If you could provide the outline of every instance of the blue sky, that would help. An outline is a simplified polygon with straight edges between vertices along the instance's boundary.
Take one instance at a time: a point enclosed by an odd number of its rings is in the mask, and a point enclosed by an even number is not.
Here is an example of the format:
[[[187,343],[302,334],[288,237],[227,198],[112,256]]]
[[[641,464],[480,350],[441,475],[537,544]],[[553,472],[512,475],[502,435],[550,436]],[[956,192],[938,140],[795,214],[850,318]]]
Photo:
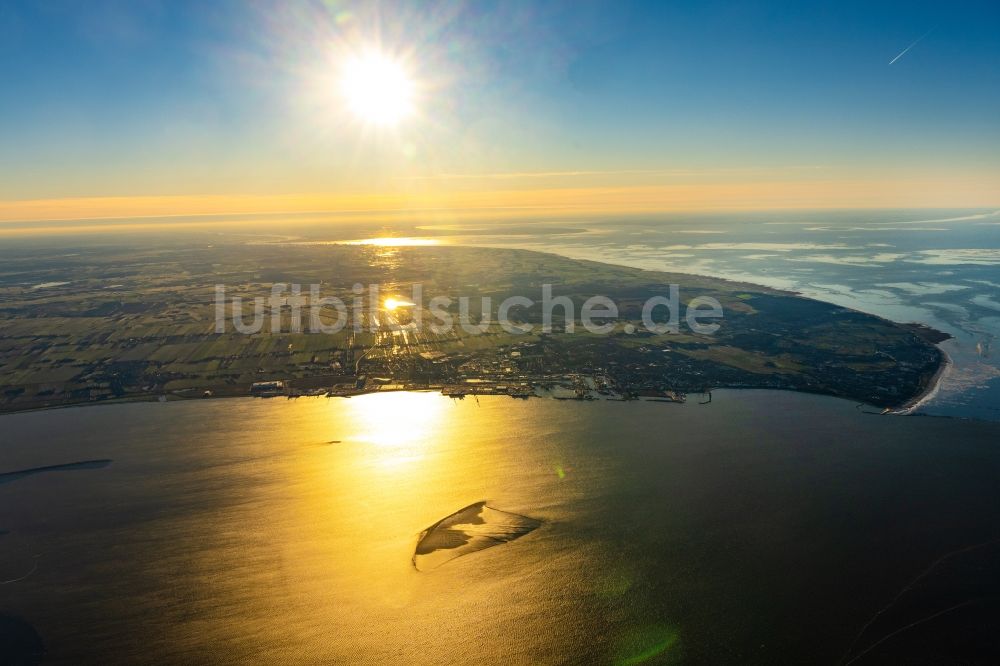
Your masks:
[[[8,2],[0,5],[0,199],[389,190],[441,175],[570,172],[617,172],[545,182],[561,187],[659,184],[667,175],[641,172],[697,172],[702,179],[805,178],[823,180],[978,178],[987,189],[1000,172],[1000,4],[993,2],[675,2],[541,3],[515,2],[423,3],[114,2]],[[371,42],[404,59],[423,87],[419,117],[388,132],[373,132],[345,120],[324,85],[323,72],[335,66],[331,45]],[[889,60],[928,30],[927,36],[891,66]],[[450,180],[448,188],[480,185]]]

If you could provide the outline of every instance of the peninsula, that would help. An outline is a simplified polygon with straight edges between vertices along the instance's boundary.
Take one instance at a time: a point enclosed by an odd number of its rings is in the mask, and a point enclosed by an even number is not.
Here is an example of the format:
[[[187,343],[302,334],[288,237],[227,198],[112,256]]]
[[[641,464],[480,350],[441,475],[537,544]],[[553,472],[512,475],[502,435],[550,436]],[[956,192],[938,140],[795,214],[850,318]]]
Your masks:
[[[0,281],[0,412],[115,400],[138,400],[249,395],[343,395],[386,390],[440,390],[454,396],[498,392],[518,397],[543,394],[582,399],[599,397],[683,400],[684,395],[724,387],[783,389],[836,395],[883,408],[901,407],[927,391],[944,361],[938,333],[764,287],[698,276],[647,271],[527,251],[453,246],[410,247],[338,244],[312,245],[188,242],[162,245],[98,247],[44,255],[5,250]],[[323,333],[295,330],[292,303],[265,300],[277,285],[321,285],[324,295],[361,305],[364,319],[376,324]],[[712,335],[689,330],[657,333],[642,327],[642,307],[651,298],[668,295],[670,285],[677,285],[682,305],[706,296],[720,303],[723,315]],[[540,303],[511,311],[516,331],[497,325],[496,313],[482,310],[484,296],[494,305],[515,295],[538,301],[544,285],[573,304],[572,320],[558,307],[546,332]],[[427,296],[446,296],[457,323],[460,298],[468,297],[474,333],[458,325],[442,332],[429,331],[427,304],[412,303],[414,284]],[[264,300],[264,327],[251,335],[217,325],[219,285],[229,298],[240,297],[248,321],[255,297]],[[597,294],[618,305],[608,334],[594,334],[579,325],[583,303]],[[379,285],[378,302],[358,295],[360,286]],[[425,324],[417,330],[411,322],[424,316]]]

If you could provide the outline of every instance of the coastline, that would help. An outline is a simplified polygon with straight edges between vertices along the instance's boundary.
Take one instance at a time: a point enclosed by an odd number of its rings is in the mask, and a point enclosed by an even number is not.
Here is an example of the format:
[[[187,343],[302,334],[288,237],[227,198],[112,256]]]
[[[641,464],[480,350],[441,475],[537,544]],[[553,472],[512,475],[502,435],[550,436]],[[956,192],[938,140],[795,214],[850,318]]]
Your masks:
[[[209,397],[172,394],[138,395],[105,400],[71,402],[10,410],[0,409],[0,417],[64,409],[141,404],[231,400],[235,399],[284,400],[297,400],[301,398],[345,399],[382,393],[437,393],[447,397],[457,398],[447,392],[447,387],[442,385],[426,385],[387,388],[383,387],[360,389],[349,394],[310,394],[288,395],[283,394],[262,396],[245,393],[220,393]],[[682,404],[686,402],[686,396],[699,394],[680,393],[681,399],[645,395],[629,398],[614,394],[607,396],[568,397],[535,392],[525,395],[513,395],[488,391],[480,393],[470,391],[462,396],[522,399],[531,398],[546,400],[576,402],[633,402]],[[870,413],[903,416],[915,415],[915,410],[934,398],[939,389],[942,378],[952,365],[950,357],[941,349],[943,361],[922,392],[898,407]],[[716,391],[774,391],[819,396],[856,403],[851,397],[831,392],[802,390],[789,388],[777,388],[715,385],[707,389],[707,394]],[[876,408],[877,406],[862,402],[861,404]]]
[[[918,409],[932,401],[936,397],[940,390],[941,384],[945,376],[950,373],[954,366],[952,359],[940,345],[936,345],[940,351],[942,358],[942,362],[923,392],[906,403],[891,413],[902,415],[913,415]]]
[[[902,323],[817,298],[754,283],[691,273],[673,273],[668,271],[647,269],[623,263],[576,258],[568,255],[517,248],[513,252],[563,258],[575,263],[589,264],[594,269],[600,266],[629,269],[659,279],[701,278],[724,284],[728,290],[742,288],[765,294],[781,295],[803,303],[823,303],[881,321],[894,327],[910,328],[923,342],[937,348],[940,362],[928,381],[923,382],[917,377],[911,377],[905,394],[917,389],[918,395],[898,404],[888,396],[873,405],[893,413],[907,413],[931,400],[937,392],[938,383],[950,364],[950,359],[934,338],[948,336],[924,324]],[[100,404],[119,404],[129,402],[168,401],[249,396],[250,386],[230,384],[220,385],[205,383],[194,387],[159,393],[135,392],[117,396],[62,401],[46,404],[43,400],[12,408],[0,407],[1,414]],[[868,385],[861,386],[861,390],[841,390],[845,385],[829,384],[812,388],[792,385],[786,381],[784,386],[759,384],[754,381],[746,382],[730,377],[716,377],[714,386],[718,388],[750,389],[754,388],[784,390],[826,395],[864,401]],[[571,364],[552,376],[523,377],[533,384],[532,391],[543,384],[560,384],[587,367]],[[289,376],[291,383],[288,391],[275,397],[299,397],[306,388],[294,382],[300,380],[323,379],[318,375]],[[403,390],[439,390],[443,388],[436,382],[413,382],[399,379],[394,382]],[[695,391],[694,387],[714,384],[694,384],[682,381],[651,388],[670,393]],[[370,384],[359,386],[346,393],[358,395],[383,391],[387,388]],[[329,385],[307,384],[308,390],[332,390]],[[556,397],[556,399],[592,399],[597,396],[579,395],[575,397]],[[508,380],[490,376],[489,382],[508,385]],[[589,393],[584,384],[577,384],[571,389]],[[626,396],[630,391],[629,384],[619,385]],[[481,246],[455,246],[459,251],[466,247],[476,250]],[[920,328],[931,334],[921,336]],[[518,398],[530,397],[519,393]],[[211,382],[213,377],[201,379]],[[537,397],[555,397],[542,394]],[[475,390],[466,392],[474,395]]]
[[[954,336],[937,329],[927,323],[916,321],[897,321],[876,313],[842,305],[834,301],[792,290],[734,278],[714,275],[708,272],[693,271],[677,272],[661,269],[651,269],[625,261],[610,261],[606,258],[596,259],[588,256],[554,251],[545,251],[557,256],[580,261],[587,261],[614,266],[637,269],[652,273],[665,273],[715,279],[735,286],[748,287],[801,299],[813,300],[838,306],[854,312],[859,312],[895,325],[909,328],[936,347],[941,355],[941,362],[934,374],[920,393],[897,407],[887,409],[884,413],[896,415],[914,415],[915,411],[934,400],[939,392],[942,379],[953,370],[954,363],[941,344]],[[539,250],[519,245],[497,245],[498,248],[514,249],[538,252]],[[777,389],[803,393],[811,392],[792,389]],[[717,386],[720,389],[740,387]],[[825,393],[821,395],[835,395]]]

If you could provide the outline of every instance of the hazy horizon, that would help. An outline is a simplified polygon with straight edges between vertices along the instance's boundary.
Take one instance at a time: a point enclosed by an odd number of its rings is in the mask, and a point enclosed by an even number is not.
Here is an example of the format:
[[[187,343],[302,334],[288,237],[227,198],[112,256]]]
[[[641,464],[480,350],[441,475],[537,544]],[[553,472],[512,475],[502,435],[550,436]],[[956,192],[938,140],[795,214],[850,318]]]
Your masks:
[[[10,3],[0,11],[0,173],[0,235],[59,232],[61,221],[169,216],[326,212],[330,223],[361,214],[386,220],[587,217],[720,210],[902,208],[1000,208],[1000,128],[1000,48],[991,31],[999,10],[988,1],[951,4],[945,16],[934,3],[912,3],[906,7],[855,2],[820,8],[788,3],[734,7],[716,3],[688,9],[659,3],[526,4],[486,3],[215,3]],[[368,85],[384,74],[386,87]]]

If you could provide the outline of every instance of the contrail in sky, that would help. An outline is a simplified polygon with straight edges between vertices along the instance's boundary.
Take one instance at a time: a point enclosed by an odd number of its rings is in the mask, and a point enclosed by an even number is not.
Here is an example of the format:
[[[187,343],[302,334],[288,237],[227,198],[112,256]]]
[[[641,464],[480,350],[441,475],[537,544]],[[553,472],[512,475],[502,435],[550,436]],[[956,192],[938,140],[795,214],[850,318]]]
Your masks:
[[[913,42],[902,51],[889,62],[889,65],[892,65],[917,44],[930,34],[935,30],[937,25],[929,30]]]

